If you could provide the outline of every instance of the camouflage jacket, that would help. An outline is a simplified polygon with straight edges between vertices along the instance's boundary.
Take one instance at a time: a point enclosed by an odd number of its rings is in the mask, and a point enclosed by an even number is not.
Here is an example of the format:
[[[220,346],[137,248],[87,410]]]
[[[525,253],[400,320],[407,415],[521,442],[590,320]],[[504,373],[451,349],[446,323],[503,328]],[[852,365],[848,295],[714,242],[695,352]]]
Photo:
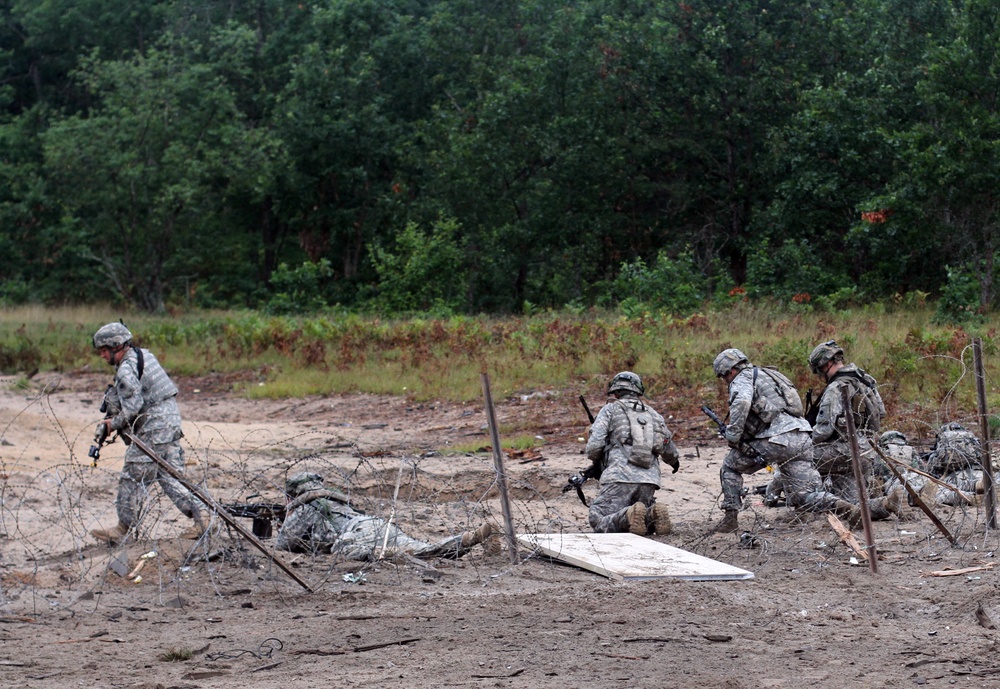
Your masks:
[[[589,459],[603,468],[600,479],[600,483],[647,483],[660,487],[660,474],[659,459],[678,458],[679,454],[662,416],[637,397],[625,395],[620,399],[612,399],[601,409],[591,427],[586,452]],[[627,414],[622,408],[623,403],[637,409],[645,410],[652,417],[654,441],[652,445],[653,463],[647,468],[639,467],[629,461],[627,445],[630,434],[630,422]]]
[[[754,381],[754,367],[747,366],[734,377],[729,386],[729,421],[725,431],[725,439],[733,446],[752,440],[772,437],[794,431],[809,430],[809,425],[803,418],[794,416],[782,410],[776,415],[765,410],[781,408],[786,405],[778,389],[767,376],[758,375]]]
[[[885,416],[884,403],[878,391],[876,380],[853,364],[847,364],[840,369],[824,390],[819,402],[816,423],[812,430],[813,443],[838,442],[847,442],[847,418],[841,390],[847,386],[849,399],[858,407],[854,411],[854,419],[857,435],[867,437],[878,431]]]
[[[181,418],[176,401],[177,387],[152,353],[145,349],[141,350],[143,363],[142,377],[139,376],[138,365],[139,356],[133,347],[125,355],[116,368],[114,384],[106,395],[108,410],[114,414],[111,421],[111,430],[129,428],[144,441],[155,444],[169,443],[182,437]]]

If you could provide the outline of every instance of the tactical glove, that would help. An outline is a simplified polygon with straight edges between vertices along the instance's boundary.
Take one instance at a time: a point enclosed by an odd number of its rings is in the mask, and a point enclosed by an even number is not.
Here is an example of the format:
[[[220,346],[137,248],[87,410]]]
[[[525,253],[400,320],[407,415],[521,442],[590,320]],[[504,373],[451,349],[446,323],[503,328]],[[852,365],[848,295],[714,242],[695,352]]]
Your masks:
[[[670,457],[668,458],[663,458],[663,460],[668,466],[672,467],[672,473],[677,473],[680,465],[678,457]]]

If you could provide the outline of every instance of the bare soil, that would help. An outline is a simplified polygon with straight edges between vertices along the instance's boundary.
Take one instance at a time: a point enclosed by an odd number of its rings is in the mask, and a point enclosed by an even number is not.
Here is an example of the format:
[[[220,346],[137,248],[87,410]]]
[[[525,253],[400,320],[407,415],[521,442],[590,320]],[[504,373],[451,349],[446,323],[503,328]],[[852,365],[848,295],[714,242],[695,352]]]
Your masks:
[[[21,687],[378,687],[801,687],[1000,686],[996,620],[1000,622],[994,554],[1000,544],[981,507],[939,511],[958,544],[952,546],[922,513],[875,524],[878,574],[840,541],[824,515],[797,516],[785,508],[766,509],[752,495],[740,519],[742,534],[711,534],[710,527],[718,518],[718,469],[725,449],[703,418],[668,416],[683,405],[655,399],[675,433],[683,456],[680,473],[666,476],[657,501],[668,505],[677,529],[662,541],[754,572],[755,579],[735,582],[631,581],[620,583],[521,549],[514,559],[501,535],[461,560],[352,562],[334,557],[274,553],[315,590],[309,592],[222,522],[198,543],[178,537],[188,523],[164,496],[155,493],[137,541],[114,549],[96,542],[88,530],[116,523],[113,504],[123,448],[120,442],[104,448],[96,469],[87,456],[106,375],[35,378],[29,387],[2,386],[0,406],[0,686]],[[222,501],[279,501],[285,476],[302,469],[317,470],[371,512],[391,517],[412,535],[434,541],[489,520],[500,533],[504,524],[483,404],[426,403],[360,394],[279,401],[250,401],[230,394],[226,379],[179,380],[189,477]],[[537,435],[537,450],[504,455],[516,531],[587,531],[586,509],[572,492],[560,492],[569,474],[585,465],[581,452],[587,425],[574,394],[542,390],[496,403],[502,436]]]

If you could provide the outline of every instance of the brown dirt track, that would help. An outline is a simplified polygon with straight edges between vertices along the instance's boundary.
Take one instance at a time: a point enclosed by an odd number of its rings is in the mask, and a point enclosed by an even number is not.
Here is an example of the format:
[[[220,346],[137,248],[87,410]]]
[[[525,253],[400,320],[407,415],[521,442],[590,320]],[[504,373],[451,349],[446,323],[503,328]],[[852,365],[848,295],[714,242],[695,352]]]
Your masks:
[[[766,509],[754,502],[741,516],[741,527],[757,536],[757,548],[740,549],[737,536],[707,533],[718,515],[718,470],[724,448],[703,418],[669,418],[683,456],[680,473],[666,476],[659,500],[669,505],[677,530],[663,541],[755,572],[755,579],[741,582],[646,581],[620,583],[522,551],[516,565],[505,548],[477,549],[462,561],[360,563],[279,553],[316,590],[311,594],[224,527],[197,545],[176,536],[187,524],[166,498],[157,499],[138,542],[116,551],[95,542],[88,529],[114,523],[113,501],[122,444],[107,446],[96,470],[86,457],[106,376],[87,374],[33,381],[31,388],[0,391],[0,686],[21,687],[430,687],[801,687],[1000,686],[999,634],[977,610],[1000,623],[995,562],[998,532],[985,530],[982,508],[941,511],[949,528],[959,534],[959,547],[951,547],[922,514],[876,525],[880,573],[855,564],[822,515],[800,520],[784,508]],[[503,525],[490,453],[440,454],[448,445],[489,442],[482,404],[417,404],[404,399],[356,395],[270,402],[241,400],[211,380],[180,380],[189,475],[222,501],[238,501],[256,492],[271,501],[288,472],[310,467],[343,485],[371,512],[388,515],[399,478],[395,517],[410,533],[433,540],[488,519],[499,529]],[[587,530],[585,510],[572,493],[559,492],[569,474],[582,466],[582,413],[573,395],[542,391],[497,403],[502,428],[541,436],[540,458],[507,456],[514,520],[519,531]],[[133,568],[152,551],[138,583],[109,571],[112,559]],[[980,568],[954,577],[938,575],[963,568]],[[665,416],[673,411],[669,400],[657,401]]]

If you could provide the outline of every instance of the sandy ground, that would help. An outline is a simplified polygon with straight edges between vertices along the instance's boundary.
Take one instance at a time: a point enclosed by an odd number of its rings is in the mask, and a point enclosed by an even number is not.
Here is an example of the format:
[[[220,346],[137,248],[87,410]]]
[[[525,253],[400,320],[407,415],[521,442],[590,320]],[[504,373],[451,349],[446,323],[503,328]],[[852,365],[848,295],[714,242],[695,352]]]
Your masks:
[[[658,500],[669,505],[676,532],[659,540],[754,572],[755,579],[730,582],[645,581],[620,583],[521,549],[514,561],[501,536],[460,561],[354,563],[331,556],[276,555],[314,590],[308,591],[223,523],[199,543],[178,538],[188,521],[162,495],[155,496],[137,542],[115,549],[97,543],[87,532],[115,522],[113,502],[123,448],[120,442],[106,447],[95,469],[87,456],[106,375],[37,378],[29,386],[0,388],[0,686],[21,687],[410,687],[801,687],[1000,686],[996,620],[1000,622],[994,554],[1000,544],[978,507],[939,513],[958,541],[951,546],[925,516],[915,513],[876,525],[878,574],[857,563],[822,515],[801,519],[785,508],[767,509],[752,497],[740,520],[754,547],[741,547],[740,534],[712,535],[709,526],[718,519],[718,469],[724,449],[703,418],[669,418],[683,456],[680,473],[666,476]],[[432,541],[489,520],[500,532],[504,524],[482,404],[419,404],[404,399],[357,395],[269,402],[249,401],[227,394],[225,381],[179,380],[189,477],[221,501],[278,500],[285,476],[302,469],[317,470],[371,512],[392,517],[411,534]],[[586,508],[562,488],[568,475],[585,464],[581,451],[586,424],[574,395],[542,391],[496,403],[503,434],[538,436],[536,453],[506,453],[513,521],[518,532],[586,531]],[[667,416],[672,408],[666,399],[656,406]]]

